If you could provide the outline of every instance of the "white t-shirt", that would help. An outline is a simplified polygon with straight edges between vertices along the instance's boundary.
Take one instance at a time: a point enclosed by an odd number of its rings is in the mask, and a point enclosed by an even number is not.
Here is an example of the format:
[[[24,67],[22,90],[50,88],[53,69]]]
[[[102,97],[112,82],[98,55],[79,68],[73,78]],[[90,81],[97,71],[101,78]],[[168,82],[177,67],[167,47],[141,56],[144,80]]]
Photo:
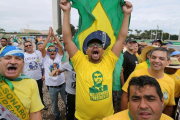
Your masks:
[[[16,41],[15,43],[14,41],[13,46],[18,46],[19,45]]]
[[[42,78],[41,70],[42,62],[42,55],[40,51],[35,50],[34,53],[30,54],[29,55],[26,51],[24,54],[24,64],[25,62],[24,67],[24,71],[23,69],[24,74],[36,80],[38,80]]]
[[[62,71],[67,71],[67,78],[65,91],[70,94],[74,94],[75,96],[76,88],[76,74],[73,68],[69,63],[69,61],[65,63],[60,67],[61,72]]]
[[[56,69],[60,68],[62,64],[61,65],[61,60],[63,56],[61,56],[57,53],[53,62],[52,58],[51,60],[50,57],[51,56],[47,55],[43,58],[43,64],[45,72],[45,84],[48,86],[58,86],[64,83],[65,81],[64,73],[59,74],[61,75],[55,76],[51,76],[51,72]]]

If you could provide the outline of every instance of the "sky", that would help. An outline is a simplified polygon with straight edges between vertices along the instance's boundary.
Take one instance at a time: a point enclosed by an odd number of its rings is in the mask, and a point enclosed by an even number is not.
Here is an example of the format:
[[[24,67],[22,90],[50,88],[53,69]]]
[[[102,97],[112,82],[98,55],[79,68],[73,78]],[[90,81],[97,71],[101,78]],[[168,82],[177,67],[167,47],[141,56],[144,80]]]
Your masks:
[[[41,30],[48,30],[49,26],[53,26],[52,19],[53,19],[52,14],[52,0],[0,0],[0,28],[2,28],[6,30],[4,31],[11,32],[20,32],[20,29],[28,29]],[[130,29],[135,30],[135,29],[145,31],[143,30],[157,29],[157,26],[165,32],[167,32],[171,34],[177,34],[178,36],[180,29],[180,0],[129,0],[133,5],[133,10],[131,18]],[[77,10],[72,8],[71,11],[71,22],[74,26],[78,26],[78,22],[79,16]]]

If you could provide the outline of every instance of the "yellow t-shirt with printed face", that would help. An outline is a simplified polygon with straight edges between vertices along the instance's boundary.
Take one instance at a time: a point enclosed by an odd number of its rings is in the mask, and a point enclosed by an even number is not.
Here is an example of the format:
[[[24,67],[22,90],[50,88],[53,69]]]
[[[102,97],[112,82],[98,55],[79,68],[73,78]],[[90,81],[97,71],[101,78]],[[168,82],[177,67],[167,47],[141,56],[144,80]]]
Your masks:
[[[115,65],[118,58],[112,51],[109,51],[103,58],[102,56],[102,60],[100,63],[96,64],[91,63],[88,59],[82,52],[78,51],[71,59],[74,69],[76,73],[76,108],[75,117],[80,120],[101,120],[105,117],[113,114],[114,113],[112,101],[112,76]]]
[[[180,76],[180,69],[178,69],[176,73]]]
[[[120,112],[105,118],[102,120],[130,120],[130,118],[128,112],[130,110],[125,110],[121,112]],[[162,114],[160,119],[158,120],[174,120],[172,118],[164,114]]]
[[[14,88],[14,92],[24,106],[28,115],[30,114],[28,113],[32,113],[42,110],[44,107],[41,101],[39,94],[38,85],[37,87],[37,82],[33,79],[24,79],[20,81],[11,81],[12,85],[13,83]]]
[[[148,65],[146,61],[143,62],[137,65],[136,66],[134,71],[137,70],[148,68]]]
[[[174,90],[175,86],[175,83],[173,79],[171,78],[166,74],[164,74],[163,78],[159,79],[156,79],[158,82],[161,88],[164,98],[164,109],[167,106],[171,106],[175,105],[174,94],[175,88]],[[149,73],[148,70],[149,69],[140,69],[142,70],[137,70],[131,73],[131,74],[128,79],[124,85],[122,89],[123,89],[123,91],[127,92],[128,88],[129,82],[130,81],[132,77],[136,77],[140,76],[145,75],[152,77]]]
[[[177,73],[170,75],[171,74],[166,74],[173,79],[175,83],[175,97],[178,98],[179,98],[180,94],[180,78],[178,74]]]

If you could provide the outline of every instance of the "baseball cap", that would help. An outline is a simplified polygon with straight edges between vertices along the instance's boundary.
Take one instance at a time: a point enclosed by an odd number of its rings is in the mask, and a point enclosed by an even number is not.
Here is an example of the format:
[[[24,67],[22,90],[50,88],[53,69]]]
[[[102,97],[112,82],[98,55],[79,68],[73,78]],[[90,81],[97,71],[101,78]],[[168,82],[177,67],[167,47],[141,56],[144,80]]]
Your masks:
[[[106,33],[102,31],[98,30],[98,31],[93,32],[87,36],[85,40],[84,41],[83,46],[83,50],[84,54],[86,54],[86,50],[89,44],[89,43],[93,42],[97,42],[101,44],[103,44],[103,48],[104,50],[110,45],[111,41],[111,40],[107,33]]]
[[[160,42],[161,46],[162,45],[162,41],[160,39],[156,39],[151,42],[153,44],[155,42]]]
[[[133,38],[128,38],[126,41],[126,43],[131,42],[136,42],[137,44],[137,41]]]

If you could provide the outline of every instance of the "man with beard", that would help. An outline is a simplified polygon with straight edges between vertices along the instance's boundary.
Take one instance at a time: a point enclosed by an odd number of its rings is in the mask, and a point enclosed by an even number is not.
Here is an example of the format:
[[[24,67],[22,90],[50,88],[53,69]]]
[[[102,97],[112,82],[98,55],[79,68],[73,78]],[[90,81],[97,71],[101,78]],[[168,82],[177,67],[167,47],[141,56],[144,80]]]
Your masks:
[[[173,119],[166,115],[162,113],[163,109],[164,101],[163,95],[159,84],[154,78],[147,76],[141,76],[139,77],[133,77],[129,83],[128,89],[128,93],[129,109],[123,111],[111,116],[104,118],[103,120],[144,120],[173,120]]]
[[[124,54],[123,69],[124,69],[123,73],[124,77],[124,81],[125,83],[131,73],[133,72],[135,68],[138,63],[138,60],[135,54],[134,53],[134,49],[137,42],[133,38],[129,38],[128,40],[127,38],[126,45],[127,50]]]
[[[62,30],[64,41],[65,47],[70,57],[73,64],[74,69],[76,73],[76,104],[75,119],[84,120],[96,119],[97,120],[102,120],[102,118],[113,114],[114,113],[112,101],[112,76],[115,66],[117,60],[123,48],[123,45],[127,35],[128,31],[129,18],[132,10],[132,4],[126,1],[124,7],[123,5],[122,9],[124,13],[124,16],[121,28],[118,35],[117,40],[112,49],[108,51],[106,55],[102,56],[104,52],[103,45],[103,33],[107,39],[108,35],[102,31],[96,31],[91,33],[87,36],[86,43],[84,42],[88,48],[84,51],[87,55],[86,57],[83,52],[79,51],[77,47],[72,40],[72,36],[70,26],[69,16],[71,7],[71,4],[65,0],[61,0],[60,6],[63,11],[63,26]]]
[[[23,51],[19,47],[13,46],[5,46],[0,52],[0,74],[0,104],[4,106],[5,108],[7,108],[0,112],[1,113],[0,117],[5,116],[4,120],[5,119],[9,120],[13,113],[15,115],[20,119],[23,120],[42,120],[42,118],[40,110],[44,108],[40,98],[37,84],[35,80],[23,74],[21,74],[24,66],[24,56]],[[7,112],[10,111],[12,112]],[[1,107],[2,110],[2,106]]]
[[[43,43],[41,51],[43,59],[43,64],[45,73],[45,84],[48,86],[51,100],[52,102],[53,112],[55,116],[55,120],[59,120],[60,114],[60,112],[58,106],[58,95],[60,92],[63,102],[64,100],[64,104],[66,104],[65,97],[66,99],[65,88],[65,78],[63,73],[53,76],[51,74],[53,65],[58,66],[56,67],[61,67],[61,60],[63,56],[63,52],[61,43],[60,42],[55,35],[52,28],[50,26],[48,36],[44,43]],[[57,52],[55,45],[50,45],[47,49],[47,51],[46,52],[45,48],[51,36],[53,36],[57,43],[59,48]],[[46,54],[48,53],[49,55]]]
[[[6,38],[1,38],[1,43],[2,47],[8,46],[7,45],[8,43]]]
[[[147,75],[151,77],[155,78],[160,85],[164,96],[164,108],[163,113],[167,114],[167,115],[171,116],[173,111],[173,106],[175,105],[174,94],[175,82],[168,75],[164,73],[164,69],[168,64],[169,66],[170,60],[170,54],[168,50],[164,48],[159,47],[157,48],[153,48],[155,49],[151,50],[149,59],[150,63],[151,66],[148,68],[137,70],[133,72],[132,73],[129,77],[125,84],[124,84],[123,88],[122,88],[124,92],[123,92],[121,104],[121,110],[123,110],[127,109],[128,99],[128,95],[127,93],[129,82],[130,81],[132,77],[142,76],[143,75]]]

